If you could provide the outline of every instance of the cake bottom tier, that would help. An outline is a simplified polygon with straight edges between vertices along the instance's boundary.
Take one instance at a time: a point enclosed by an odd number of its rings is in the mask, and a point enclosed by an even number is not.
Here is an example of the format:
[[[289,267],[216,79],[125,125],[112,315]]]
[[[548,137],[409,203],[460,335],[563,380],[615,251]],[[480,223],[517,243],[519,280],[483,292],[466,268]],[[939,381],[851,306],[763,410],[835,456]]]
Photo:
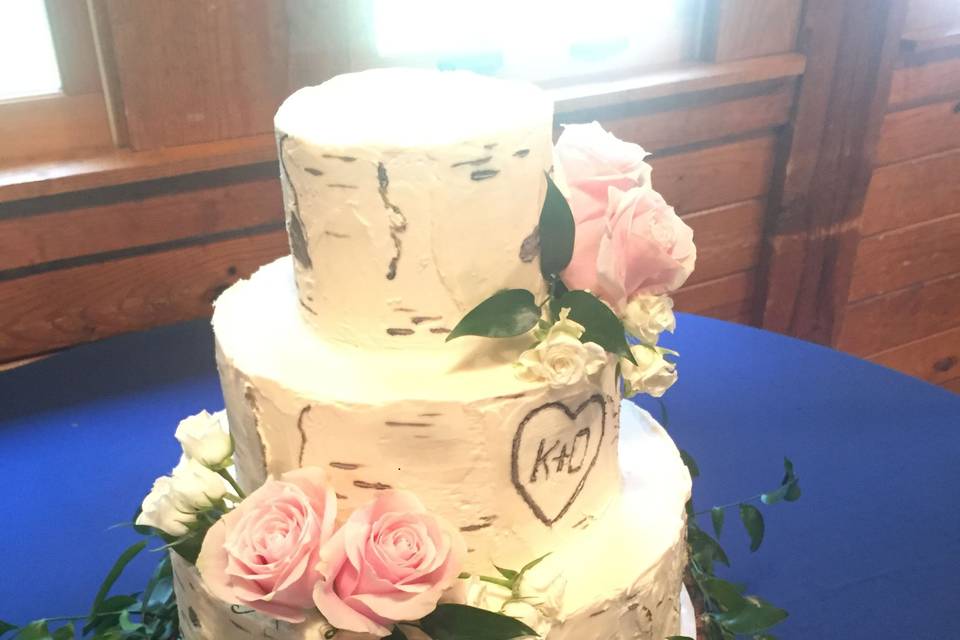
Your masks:
[[[651,483],[658,482],[641,467],[649,452],[640,450],[651,432],[666,435],[652,417],[626,402],[622,411],[624,422],[620,444],[625,490],[586,535],[554,551],[524,578],[521,590],[523,596],[544,604],[538,629],[548,640],[660,640],[680,632],[680,596],[686,557],[684,505],[689,494],[689,481],[675,448],[657,454],[671,458],[670,470],[686,477],[685,492],[662,491],[660,500],[651,501]],[[195,568],[174,556],[175,584],[183,637],[187,640],[218,640],[253,636],[285,640],[315,640],[332,637],[334,631],[318,613],[311,614],[305,623],[293,625],[264,616],[245,607],[221,601],[208,592]],[[339,631],[334,634],[338,640],[372,640],[370,635]],[[426,639],[412,627],[407,635],[412,640]]]

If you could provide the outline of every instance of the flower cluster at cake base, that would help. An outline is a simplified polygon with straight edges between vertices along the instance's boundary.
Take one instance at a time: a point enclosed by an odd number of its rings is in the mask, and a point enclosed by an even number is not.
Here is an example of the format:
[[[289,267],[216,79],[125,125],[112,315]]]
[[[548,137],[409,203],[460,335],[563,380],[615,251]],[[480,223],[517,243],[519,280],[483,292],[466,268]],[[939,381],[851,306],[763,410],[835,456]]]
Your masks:
[[[595,123],[566,126],[556,145],[553,176],[546,176],[547,188],[539,224],[540,267],[549,293],[539,302],[531,291],[510,289],[498,292],[470,311],[450,333],[447,340],[469,335],[499,338],[529,335],[532,345],[518,356],[516,370],[519,378],[559,388],[580,383],[584,379],[597,373],[609,362],[617,362],[625,396],[643,393],[659,398],[677,379],[674,351],[657,346],[662,332],[676,329],[671,293],[685,283],[697,261],[692,231],[652,186],[652,168],[644,161],[648,154],[638,145],[621,141]]]

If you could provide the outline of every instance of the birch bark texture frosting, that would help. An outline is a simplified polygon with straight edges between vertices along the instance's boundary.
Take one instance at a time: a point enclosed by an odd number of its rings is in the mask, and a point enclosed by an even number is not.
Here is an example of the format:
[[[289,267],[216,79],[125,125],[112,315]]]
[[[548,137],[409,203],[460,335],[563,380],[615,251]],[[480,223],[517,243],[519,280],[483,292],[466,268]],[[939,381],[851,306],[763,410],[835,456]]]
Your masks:
[[[395,348],[438,346],[464,313],[501,288],[517,288],[542,291],[535,231],[545,191],[544,174],[552,164],[552,104],[545,94],[529,84],[484,78],[468,72],[439,72],[411,69],[379,69],[338,76],[320,85],[299,90],[284,102],[275,118],[287,223],[302,314],[325,337],[358,345]]]

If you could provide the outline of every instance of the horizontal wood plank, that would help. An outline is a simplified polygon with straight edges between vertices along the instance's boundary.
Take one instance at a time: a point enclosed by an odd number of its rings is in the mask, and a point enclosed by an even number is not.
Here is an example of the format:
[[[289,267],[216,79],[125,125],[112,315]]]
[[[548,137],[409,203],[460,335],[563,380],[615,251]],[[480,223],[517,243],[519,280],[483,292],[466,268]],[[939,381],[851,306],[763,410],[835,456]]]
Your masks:
[[[0,163],[23,163],[32,158],[108,149],[112,148],[113,142],[103,96],[100,92],[80,95],[55,95],[0,103]],[[0,185],[4,181],[0,175]]]
[[[100,339],[111,335],[209,315],[212,302],[221,291],[239,278],[248,276],[260,266],[288,251],[286,232],[278,231],[51,272],[0,282],[0,309],[17,309],[16,313],[0,313],[0,361],[7,361],[73,344]]]
[[[946,25],[907,33],[903,37],[903,46],[906,51],[915,52],[925,52],[951,48],[960,46],[960,25]]]
[[[706,91],[721,88],[800,76],[804,73],[805,57],[791,53],[723,63],[691,63],[653,72],[638,73],[634,72],[620,79],[584,82],[566,86],[548,87],[548,92],[555,101],[555,109],[558,114],[687,93]]]
[[[707,4],[709,13],[708,21],[711,26],[707,56],[718,62],[744,59],[792,51],[796,45],[798,26],[803,0],[716,0]]]
[[[894,291],[921,282],[960,272],[960,213],[869,237],[859,243],[849,295],[850,302]]]
[[[913,105],[934,99],[960,94],[960,57],[942,59],[919,65],[902,67],[894,71],[889,100],[888,109],[896,109],[909,105]]]
[[[688,213],[760,197],[768,192],[775,153],[776,138],[773,134],[661,157],[654,156],[651,160],[653,168],[653,184],[680,213]]]
[[[627,112],[607,118],[599,118],[606,129],[621,139],[638,143],[649,151],[656,151],[742,135],[747,133],[775,128],[788,122],[793,102],[794,87],[792,83],[778,83],[772,91],[750,96],[720,101],[713,101],[654,112],[631,114]],[[583,120],[593,120],[592,111],[583,114]]]
[[[882,167],[874,170],[865,201],[861,230],[864,235],[871,235],[903,226],[939,218],[960,211],[960,149],[952,151]]]
[[[955,379],[942,383],[941,382],[941,386],[947,390],[955,393],[960,394],[960,378],[955,378]]]
[[[960,317],[960,273],[944,278],[855,303],[847,307],[845,319],[836,347],[843,351],[864,357],[915,340],[953,328]]]
[[[954,99],[894,112],[888,113],[884,119],[876,149],[875,164],[881,166],[909,159],[932,154],[960,147],[960,102]]]
[[[0,166],[0,202],[5,202],[168,177],[190,173],[206,171],[276,160],[276,143],[273,133],[263,135],[146,151],[112,150],[97,154],[61,158],[14,165]]]
[[[764,204],[761,200],[752,200],[684,216],[684,221],[693,229],[698,251],[697,265],[687,284],[692,285],[754,268],[758,265],[763,230]]]
[[[686,285],[673,294],[675,305],[678,311],[694,313],[702,313],[711,309],[715,309],[744,302],[752,298],[755,281],[755,273],[752,269],[694,285]]]
[[[935,384],[941,384],[960,377],[960,326],[871,356],[869,360]]]
[[[128,187],[120,188],[129,192],[130,199],[73,207],[41,214],[2,217],[3,209],[0,205],[0,271],[77,257],[157,244],[273,223],[282,224],[283,216],[280,186],[278,178],[258,177],[248,181],[222,184],[185,185],[183,180],[173,179],[168,189],[156,194],[144,194]]]

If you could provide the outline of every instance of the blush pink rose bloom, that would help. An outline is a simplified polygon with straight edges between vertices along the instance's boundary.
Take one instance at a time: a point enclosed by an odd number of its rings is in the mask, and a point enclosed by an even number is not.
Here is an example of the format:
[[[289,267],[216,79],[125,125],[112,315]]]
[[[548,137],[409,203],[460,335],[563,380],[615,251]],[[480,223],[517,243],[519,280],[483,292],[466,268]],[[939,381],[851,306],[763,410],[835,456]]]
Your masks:
[[[305,621],[305,610],[314,609],[312,590],[321,577],[319,566],[321,547],[333,536],[337,505],[334,490],[327,483],[322,469],[314,467],[290,471],[275,479],[270,479],[212,526],[205,536],[197,562],[197,567],[207,588],[221,600],[246,606],[273,617],[293,623]]]
[[[569,288],[590,290],[621,313],[628,299],[639,293],[655,295],[667,293],[681,287],[695,267],[696,253],[692,231],[651,186],[649,165],[643,160],[647,155],[640,146],[620,141],[596,124],[567,126],[556,145],[556,156],[576,225],[576,235],[573,256],[562,277]]]
[[[389,635],[394,622],[419,619],[434,610],[443,592],[454,584],[458,577],[465,552],[465,545],[459,532],[437,516],[430,514],[413,494],[402,491],[382,492],[373,503],[355,511],[323,550],[322,557],[325,574],[314,590],[314,602],[321,613],[333,627],[383,637]]]

